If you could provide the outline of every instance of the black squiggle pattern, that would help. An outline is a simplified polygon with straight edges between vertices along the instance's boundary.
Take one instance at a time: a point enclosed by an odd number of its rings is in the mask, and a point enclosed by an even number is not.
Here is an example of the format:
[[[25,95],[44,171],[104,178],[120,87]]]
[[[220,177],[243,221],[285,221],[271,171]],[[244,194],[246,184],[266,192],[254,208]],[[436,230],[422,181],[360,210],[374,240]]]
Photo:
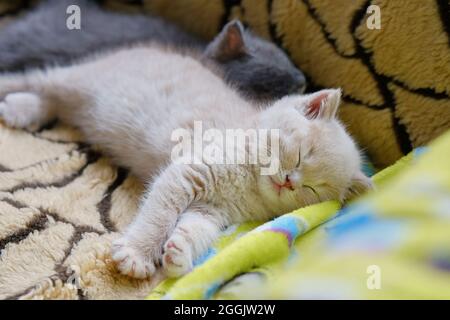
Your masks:
[[[338,55],[343,58],[348,59],[364,59],[358,50],[354,54],[350,55],[346,55],[340,52],[337,47],[336,40],[332,36],[326,29],[325,25],[314,9],[310,4],[309,0],[301,0],[306,6],[311,17],[320,25],[322,33],[327,41]],[[405,90],[428,97],[438,100],[443,99],[449,99],[450,97],[445,93],[439,93],[430,88],[422,88],[416,89],[410,88],[407,84],[402,82],[398,80],[394,80],[391,76],[381,75],[387,79],[387,81],[394,82]],[[355,33],[354,24],[353,26],[354,20],[350,27],[352,35],[356,34]],[[373,73],[371,69],[370,72],[375,76],[380,76],[380,74],[373,69]],[[354,17],[358,21],[358,25],[361,20],[357,19],[358,13],[356,13]],[[361,6],[366,9],[368,5]],[[448,21],[447,24],[450,24]]]
[[[273,22],[271,16],[273,4],[273,0],[268,0],[267,4],[268,8],[269,16],[269,31],[271,40],[289,56],[292,57],[292,55],[289,50],[285,48],[283,42],[283,38],[278,35],[276,30],[276,26]],[[385,104],[381,105],[375,105],[369,104],[353,97],[343,92],[343,100],[351,103],[360,105],[364,105],[371,109],[376,110],[381,110],[386,108]],[[307,74],[303,69],[302,71],[306,79],[308,84],[307,88],[306,93],[310,93],[324,89],[326,88],[319,85],[315,82],[311,76]]]
[[[40,231],[45,229],[48,221],[47,216],[42,213],[32,218],[23,228],[16,231],[10,235],[4,238],[0,239],[0,254],[7,244],[18,243],[25,239],[32,233],[35,231]]]
[[[443,27],[444,30],[447,34],[449,45],[450,48],[450,1],[448,0],[436,0],[440,16],[442,21]]]
[[[67,177],[55,182],[49,183],[30,183],[26,182],[16,186],[10,189],[4,190],[4,192],[13,193],[20,190],[27,189],[32,189],[47,188],[52,187],[61,188],[69,184],[82,175],[88,166],[96,162],[101,156],[97,153],[90,150],[86,153],[87,157],[86,163],[76,172]]]
[[[384,106],[391,110],[394,132],[399,146],[402,152],[405,154],[409,153],[412,149],[412,144],[405,126],[401,123],[399,118],[395,115],[395,109],[396,103],[394,95],[389,89],[388,84],[391,80],[390,78],[380,74],[378,74],[371,62],[371,56],[363,47],[360,40],[356,36],[356,29],[361,24],[365,17],[367,8],[370,4],[372,0],[367,0],[360,10],[357,11],[352,21],[351,28],[353,38],[356,44],[357,54],[360,58],[362,62],[369,70],[376,81],[380,92],[384,99]]]
[[[325,24],[322,19],[317,13],[316,11],[311,4],[309,0],[302,0],[302,1],[307,8],[308,11],[310,16],[320,25],[321,29],[321,30],[324,34],[326,39],[331,45],[335,52],[340,56],[344,58],[357,58],[357,54],[351,54],[351,55],[343,53],[339,51],[337,43],[330,32],[328,32]]]
[[[97,205],[97,209],[100,215],[101,222],[105,229],[111,232],[117,232],[117,228],[111,220],[110,218],[111,200],[113,192],[120,186],[123,184],[128,175],[128,171],[126,169],[118,167],[117,172],[117,176],[114,182],[110,185],[106,191],[102,201]]]

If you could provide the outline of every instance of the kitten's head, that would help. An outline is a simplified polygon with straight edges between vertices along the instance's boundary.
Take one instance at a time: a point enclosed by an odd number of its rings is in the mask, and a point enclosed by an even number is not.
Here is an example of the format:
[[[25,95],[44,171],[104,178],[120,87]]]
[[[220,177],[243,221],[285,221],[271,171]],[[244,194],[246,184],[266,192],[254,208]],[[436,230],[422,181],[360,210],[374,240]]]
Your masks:
[[[340,90],[331,89],[321,91],[308,95],[292,95],[275,102],[272,107],[262,111],[259,125],[263,128],[280,130],[279,149],[279,155],[280,165],[277,173],[270,176],[260,176],[259,188],[272,207],[277,208],[283,208],[287,211],[309,204],[332,199],[343,201],[371,187],[371,181],[361,172],[361,157],[355,144],[342,125],[336,118],[341,94]]]
[[[306,81],[304,75],[296,68],[283,51],[273,44],[253,35],[248,31],[244,29],[241,23],[237,20],[233,20],[227,24],[216,38],[209,44],[204,53],[207,58],[213,60],[221,66],[227,80],[232,83],[245,95],[258,100],[271,100],[278,99],[289,94],[298,93],[303,93],[306,87]]]

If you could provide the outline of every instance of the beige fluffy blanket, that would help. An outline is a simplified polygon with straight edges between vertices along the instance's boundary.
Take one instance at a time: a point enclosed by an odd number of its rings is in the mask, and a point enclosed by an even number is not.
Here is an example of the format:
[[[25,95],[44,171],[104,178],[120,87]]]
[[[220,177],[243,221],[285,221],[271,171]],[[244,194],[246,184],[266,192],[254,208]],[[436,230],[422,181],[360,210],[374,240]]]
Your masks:
[[[118,169],[94,150],[79,142],[79,134],[74,130],[57,125],[52,128],[35,133],[9,129],[0,123],[0,251],[0,299],[113,299],[132,299],[145,297],[160,279],[159,275],[148,281],[137,281],[118,274],[110,260],[109,251],[110,243],[135,215],[142,185],[124,169]]]

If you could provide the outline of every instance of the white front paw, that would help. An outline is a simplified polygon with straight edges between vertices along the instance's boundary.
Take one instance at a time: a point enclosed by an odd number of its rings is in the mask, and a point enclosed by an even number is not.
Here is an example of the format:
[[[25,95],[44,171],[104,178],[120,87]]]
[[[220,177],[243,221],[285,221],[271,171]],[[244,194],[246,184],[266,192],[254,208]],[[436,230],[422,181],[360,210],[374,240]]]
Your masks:
[[[132,245],[126,237],[123,237],[113,242],[112,249],[112,259],[116,262],[118,270],[123,274],[132,277],[140,279],[144,279],[150,277],[155,271],[155,266],[151,258],[143,252],[137,247]]]
[[[193,267],[191,248],[187,242],[182,236],[178,234],[173,234],[169,239],[164,246],[164,252],[162,261],[164,270],[167,276],[172,277],[178,277],[183,275],[191,271]]]
[[[13,93],[9,94],[5,97],[4,101],[0,102],[0,117],[3,118],[7,125],[12,127],[23,128],[35,124],[39,124],[40,120],[43,118],[40,97],[36,94],[24,92],[17,93]]]

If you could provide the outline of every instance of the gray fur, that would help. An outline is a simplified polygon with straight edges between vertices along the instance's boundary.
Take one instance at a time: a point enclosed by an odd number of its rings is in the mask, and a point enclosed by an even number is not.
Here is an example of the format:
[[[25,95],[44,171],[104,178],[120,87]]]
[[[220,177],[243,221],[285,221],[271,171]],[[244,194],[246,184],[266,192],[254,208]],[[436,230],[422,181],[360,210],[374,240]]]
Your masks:
[[[92,53],[147,41],[153,41],[181,48],[195,49],[205,52],[205,57],[215,62],[223,72],[226,80],[238,88],[245,96],[255,99],[275,99],[291,93],[303,92],[306,82],[302,73],[298,70],[281,50],[271,43],[253,35],[248,31],[244,31],[240,22],[234,21],[229,23],[210,45],[194,36],[186,33],[174,25],[160,18],[144,15],[114,13],[100,8],[96,2],[91,0],[47,0],[22,18],[6,26],[0,33],[0,71],[16,71],[52,65],[65,65]],[[219,53],[223,49],[220,45],[226,38],[228,30],[235,30],[243,38],[239,53],[224,59]],[[69,30],[66,26],[67,15],[66,10],[69,4],[75,4],[81,7],[81,30]]]

